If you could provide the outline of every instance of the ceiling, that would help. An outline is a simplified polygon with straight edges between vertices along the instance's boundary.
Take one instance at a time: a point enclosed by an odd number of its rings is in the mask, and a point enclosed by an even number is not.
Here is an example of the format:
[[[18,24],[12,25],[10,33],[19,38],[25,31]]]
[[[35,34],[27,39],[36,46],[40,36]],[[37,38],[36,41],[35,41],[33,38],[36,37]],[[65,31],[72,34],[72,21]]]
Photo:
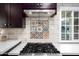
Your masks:
[[[38,16],[43,17],[49,17],[56,13],[56,10],[24,10],[24,12],[27,16],[32,17],[40,17]]]

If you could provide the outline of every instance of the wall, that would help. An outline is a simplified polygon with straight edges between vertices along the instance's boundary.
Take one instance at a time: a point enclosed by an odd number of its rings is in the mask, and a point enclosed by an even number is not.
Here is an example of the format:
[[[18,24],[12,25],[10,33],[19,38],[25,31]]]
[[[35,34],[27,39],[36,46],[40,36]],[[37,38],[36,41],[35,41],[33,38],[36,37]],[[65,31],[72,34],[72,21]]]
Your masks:
[[[68,54],[73,55],[73,54],[77,55],[78,54],[79,56],[79,43],[70,43],[72,44],[68,43],[64,43],[66,44],[60,44],[60,49],[61,53],[68,55]]]
[[[26,28],[8,28],[4,29],[4,31],[3,35],[5,35],[9,38],[7,39],[13,40],[17,40],[15,39],[20,40],[21,40],[25,42],[41,42],[46,43],[44,42],[49,42],[53,43],[56,47],[57,48],[59,48],[58,42],[59,38],[59,19],[55,19],[58,17],[56,16],[52,18],[49,18],[49,39],[30,39],[30,18],[26,18]],[[41,19],[42,19],[42,18],[41,17]],[[47,19],[47,18],[46,17],[46,19]]]
[[[79,3],[57,3],[57,6],[58,8],[63,7],[79,7]]]

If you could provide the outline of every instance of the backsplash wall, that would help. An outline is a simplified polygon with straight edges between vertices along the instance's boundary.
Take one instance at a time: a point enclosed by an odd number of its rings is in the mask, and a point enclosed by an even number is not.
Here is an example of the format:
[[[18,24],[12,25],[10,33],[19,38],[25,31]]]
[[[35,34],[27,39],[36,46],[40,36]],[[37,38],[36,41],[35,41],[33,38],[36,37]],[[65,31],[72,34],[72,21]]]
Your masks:
[[[4,31],[3,35],[5,35],[9,38],[7,39],[14,40],[12,39],[17,40],[21,40],[25,42],[51,42],[57,46],[58,46],[59,36],[59,31],[60,33],[59,28],[59,22],[60,22],[58,18],[57,20],[57,14],[55,17],[51,18],[49,18],[49,37],[48,39],[30,39],[30,20],[33,18],[28,17],[27,19],[26,17],[26,22],[25,26],[27,27],[23,28],[8,28],[4,29],[6,28],[3,29]],[[48,19],[48,18],[45,17],[44,19]],[[41,21],[43,19],[41,16]]]

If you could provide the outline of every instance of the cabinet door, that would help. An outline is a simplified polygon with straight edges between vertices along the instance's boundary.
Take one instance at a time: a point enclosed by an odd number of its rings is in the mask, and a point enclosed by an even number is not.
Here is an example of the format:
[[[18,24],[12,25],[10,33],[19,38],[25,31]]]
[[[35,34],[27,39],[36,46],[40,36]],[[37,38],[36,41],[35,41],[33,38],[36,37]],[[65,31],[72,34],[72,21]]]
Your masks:
[[[1,3],[3,4],[0,4],[0,28],[6,28],[7,26],[7,12],[6,14],[7,9],[5,5],[6,4]]]
[[[23,5],[23,9],[38,9],[39,7],[37,3],[24,3]]]
[[[55,3],[40,3],[38,4],[40,9],[57,9],[57,4]]]
[[[24,8],[22,9],[56,9],[57,8],[57,4],[55,3],[24,3],[22,7]]]
[[[10,19],[8,21],[8,27],[11,28],[22,28],[22,22],[23,24],[22,15],[22,11],[21,4],[12,4],[14,3],[10,4]]]

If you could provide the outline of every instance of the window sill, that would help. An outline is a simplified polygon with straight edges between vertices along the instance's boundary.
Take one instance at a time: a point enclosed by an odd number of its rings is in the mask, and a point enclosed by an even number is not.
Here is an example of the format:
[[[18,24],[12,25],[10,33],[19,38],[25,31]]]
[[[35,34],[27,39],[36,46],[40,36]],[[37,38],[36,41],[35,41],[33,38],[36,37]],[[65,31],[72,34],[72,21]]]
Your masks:
[[[79,40],[73,41],[75,40],[71,41],[59,41],[60,44],[79,44]]]

